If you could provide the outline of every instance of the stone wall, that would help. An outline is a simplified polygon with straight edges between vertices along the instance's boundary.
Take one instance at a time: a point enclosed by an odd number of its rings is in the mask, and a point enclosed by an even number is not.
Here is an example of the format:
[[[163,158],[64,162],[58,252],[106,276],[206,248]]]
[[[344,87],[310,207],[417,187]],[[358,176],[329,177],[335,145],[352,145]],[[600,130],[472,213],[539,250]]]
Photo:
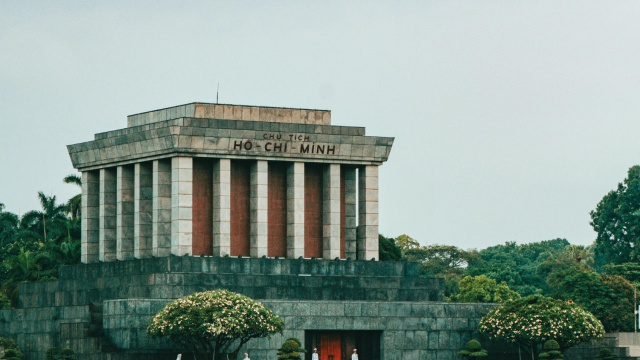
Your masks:
[[[151,354],[145,344],[122,345],[122,339],[142,339],[148,318],[169,301],[195,292],[222,288],[241,293],[264,302],[276,310],[281,307],[292,332],[300,331],[306,322],[338,325],[338,317],[320,319],[321,315],[302,312],[299,318],[286,312],[286,304],[297,304],[305,309],[324,309],[323,301],[343,308],[345,318],[353,319],[356,324],[371,320],[355,320],[359,311],[368,313],[371,306],[381,306],[379,312],[389,303],[406,311],[433,301],[443,301],[442,279],[419,278],[416,263],[366,261],[210,257],[172,257],[65,266],[60,269],[59,281],[19,284],[19,309],[0,311],[0,335],[14,338],[29,360],[43,360],[45,351],[50,347],[71,347],[84,360],[139,360],[146,359],[161,360],[165,354]],[[116,345],[104,334],[103,319],[110,332],[129,328],[132,332],[126,337],[115,337]],[[129,315],[123,316],[110,306],[109,299],[125,306]],[[349,313],[346,303],[371,304]],[[265,351],[272,348],[256,347]],[[331,313],[341,312],[332,308]],[[114,316],[121,316],[113,323]],[[348,309],[359,308],[355,304]]]
[[[200,103],[192,103],[173,107],[127,116],[127,123],[129,127],[143,125],[183,117],[206,118],[214,118],[218,119],[289,123],[304,124],[327,125],[331,125],[331,112],[327,110],[272,107],[222,104]]]
[[[284,320],[285,328],[283,335],[276,335],[268,339],[258,339],[250,341],[244,350],[250,353],[252,359],[273,360],[277,359],[277,351],[285,340],[290,337],[305,339],[305,331],[322,330],[376,330],[381,332],[381,358],[385,360],[419,360],[428,359],[449,360],[458,359],[457,353],[468,340],[479,335],[476,331],[479,320],[495,305],[489,304],[459,304],[438,302],[422,303],[369,301],[365,302],[343,301],[299,301],[265,300],[263,304],[271,309]],[[145,330],[151,318],[166,305],[167,301],[157,300],[106,300],[103,321],[105,333],[113,344],[124,351],[142,353],[159,351],[164,354],[186,352],[169,342],[149,339]],[[308,354],[313,349],[307,349]]]

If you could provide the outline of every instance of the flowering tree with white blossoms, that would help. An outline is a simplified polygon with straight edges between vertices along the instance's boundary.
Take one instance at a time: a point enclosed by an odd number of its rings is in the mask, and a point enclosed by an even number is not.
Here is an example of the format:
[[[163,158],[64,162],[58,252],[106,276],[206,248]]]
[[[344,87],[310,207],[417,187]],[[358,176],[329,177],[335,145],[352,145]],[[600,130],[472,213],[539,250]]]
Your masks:
[[[208,359],[221,360],[236,359],[241,347],[252,338],[268,337],[276,333],[282,333],[284,324],[281,318],[276,315],[262,304],[242,295],[225,290],[216,290],[196,293],[172,302],[154,316],[147,328],[147,332],[152,338],[165,337],[196,354],[206,354]]]
[[[541,344],[548,340],[554,340],[558,342],[562,351],[579,343],[600,337],[604,334],[604,329],[600,321],[593,315],[570,301],[566,302],[539,295],[533,295],[525,298],[508,300],[488,313],[481,321],[479,325],[479,331],[492,339],[502,339],[528,348],[533,353],[537,353]]]

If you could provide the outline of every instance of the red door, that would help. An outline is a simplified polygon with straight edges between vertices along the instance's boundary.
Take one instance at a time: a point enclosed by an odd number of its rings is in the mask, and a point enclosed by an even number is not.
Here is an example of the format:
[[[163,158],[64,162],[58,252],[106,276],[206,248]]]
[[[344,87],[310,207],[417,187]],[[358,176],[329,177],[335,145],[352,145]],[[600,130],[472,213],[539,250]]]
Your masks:
[[[320,360],[341,360],[341,337],[336,334],[322,334],[320,344]]]

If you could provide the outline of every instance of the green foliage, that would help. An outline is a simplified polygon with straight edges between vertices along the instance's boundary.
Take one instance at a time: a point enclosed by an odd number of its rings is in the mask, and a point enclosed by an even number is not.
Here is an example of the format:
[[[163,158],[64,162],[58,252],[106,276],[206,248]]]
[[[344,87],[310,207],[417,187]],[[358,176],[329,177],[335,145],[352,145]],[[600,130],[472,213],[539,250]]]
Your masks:
[[[395,238],[395,244],[401,249],[403,256],[407,251],[414,250],[421,248],[419,242],[408,235],[404,234],[401,235]]]
[[[3,359],[10,360],[20,360],[24,357],[22,353],[13,339],[7,338],[0,338],[0,347],[4,347],[5,351],[5,355],[4,355]]]
[[[513,299],[521,297],[518,293],[512,290],[503,282],[499,284],[493,279],[491,279],[483,275],[473,276],[465,276],[459,283],[459,292],[450,298],[451,301],[462,302],[491,302],[500,303],[509,299]]]
[[[488,313],[481,321],[479,325],[479,331],[492,339],[499,339],[518,344],[534,351],[547,340],[556,340],[562,351],[576,344],[600,337],[604,334],[604,328],[598,319],[590,313],[584,310],[575,304],[553,299],[539,295],[533,295],[520,299],[508,300]]]
[[[552,360],[559,360],[563,358],[562,352],[560,351],[560,347],[557,341],[553,340],[547,340],[543,346],[543,352],[539,354],[539,359]]]
[[[56,347],[51,347],[46,351],[45,356],[45,360],[77,360],[77,357],[74,351],[70,348],[65,348],[60,350]]]
[[[595,359],[602,360],[615,360],[619,358],[614,354],[609,349],[605,348],[602,349],[601,348],[595,358]]]
[[[75,353],[72,349],[68,348],[65,348],[60,351],[60,359],[63,360],[77,360],[77,357]]]
[[[302,360],[302,354],[307,351],[303,348],[302,348],[299,340],[295,338],[289,338],[284,342],[282,346],[278,351],[277,356],[278,354],[278,360]]]
[[[458,283],[464,274],[468,263],[476,256],[476,252],[463,250],[454,246],[444,245],[429,245],[415,248],[405,251],[404,256],[405,260],[418,262],[421,276],[430,277],[443,277],[445,280],[445,296],[449,297],[457,291]]]
[[[632,283],[640,283],[640,263],[636,262],[626,262],[628,263],[616,264],[607,264],[602,268],[602,272],[608,275],[618,275],[623,277],[627,280]]]
[[[225,290],[216,290],[196,293],[172,302],[154,316],[147,328],[148,335],[153,338],[162,337],[167,337],[178,345],[188,349],[194,353],[206,353],[210,359],[212,355],[218,360],[229,358],[236,359],[242,345],[254,338],[269,337],[273,334],[282,332],[284,325],[283,321],[270,310],[261,304],[245,296]]]
[[[70,215],[72,220],[80,219],[81,213],[81,192],[68,200],[66,205],[65,212]],[[75,174],[70,174],[63,178],[63,182],[70,184],[74,184],[81,188],[82,182],[81,177]]]
[[[4,211],[4,206],[0,206],[0,308],[6,308],[6,299],[10,300],[11,305],[17,306],[17,291],[19,283],[25,281],[45,281],[54,280],[57,276],[59,266],[63,264],[77,264],[80,260],[80,229],[81,221],[77,212],[78,217],[68,217],[69,212],[68,206],[57,204],[55,196],[47,196],[39,192],[38,197],[42,209],[29,211],[20,218],[15,214]]]
[[[538,266],[548,259],[553,257],[570,245],[566,239],[555,239],[536,243],[517,245],[514,241],[484,249],[478,252],[478,256],[471,257],[465,275],[484,275],[495,280],[499,283],[505,282],[509,288],[524,296],[541,293],[548,293],[549,290],[545,280],[545,274],[538,274]]]
[[[611,263],[618,264],[640,260],[640,253],[638,249],[640,245],[640,166],[636,165],[628,170],[627,178],[614,190],[605,195],[590,214],[592,220],[590,224],[597,233],[597,237],[595,242],[596,262],[598,266]]]
[[[380,234],[379,235],[379,261],[402,261],[402,253],[400,248],[396,244],[394,238],[387,238]]]
[[[566,268],[561,267],[552,271],[548,277],[548,283],[553,289],[556,296],[561,299],[574,301],[584,309],[597,317],[602,323],[606,331],[610,332],[619,331],[632,331],[634,327],[633,303],[634,297],[633,285],[620,276],[616,275],[611,276],[601,275],[579,265],[572,265]]]
[[[474,339],[468,341],[463,350],[462,350],[457,354],[465,358],[474,359],[480,359],[488,356],[487,350],[483,349],[480,342]]]
[[[59,356],[60,352],[58,348],[56,347],[51,347],[46,351],[45,356],[45,360],[59,360]]]

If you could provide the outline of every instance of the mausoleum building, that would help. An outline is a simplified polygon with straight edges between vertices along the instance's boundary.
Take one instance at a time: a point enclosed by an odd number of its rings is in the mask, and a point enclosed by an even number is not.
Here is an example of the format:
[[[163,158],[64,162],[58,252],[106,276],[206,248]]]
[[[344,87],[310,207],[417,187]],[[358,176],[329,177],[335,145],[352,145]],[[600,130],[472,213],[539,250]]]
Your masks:
[[[284,320],[284,333],[249,341],[244,348],[254,360],[275,359],[283,342],[291,336],[300,339],[307,350],[304,360],[311,360],[312,348],[318,348],[319,360],[348,360],[355,347],[363,360],[453,360],[464,343],[476,335],[477,322],[495,305],[444,303],[443,279],[420,277],[417,263],[378,261],[378,167],[388,159],[394,138],[366,136],[364,127],[331,126],[331,112],[320,110],[193,103],[129,116],[126,128],[97,134],[92,141],[67,146],[73,166],[82,173],[82,264],[61,266],[57,281],[19,284],[19,309],[0,310],[0,335],[13,337],[29,360],[45,360],[48,347],[71,348],[82,360],[172,360],[184,350],[165,339],[150,339],[146,332],[150,319],[170,301],[201,291],[226,288],[262,302]],[[192,354],[184,353],[184,360],[194,359]]]
[[[184,105],[128,116],[127,128],[98,134],[93,141],[67,146],[72,162],[82,175],[82,262],[87,263],[180,255],[242,256],[279,258],[378,259],[378,167],[387,160],[394,138],[366,136],[364,127],[331,126],[331,111],[321,110],[192,103]]]

